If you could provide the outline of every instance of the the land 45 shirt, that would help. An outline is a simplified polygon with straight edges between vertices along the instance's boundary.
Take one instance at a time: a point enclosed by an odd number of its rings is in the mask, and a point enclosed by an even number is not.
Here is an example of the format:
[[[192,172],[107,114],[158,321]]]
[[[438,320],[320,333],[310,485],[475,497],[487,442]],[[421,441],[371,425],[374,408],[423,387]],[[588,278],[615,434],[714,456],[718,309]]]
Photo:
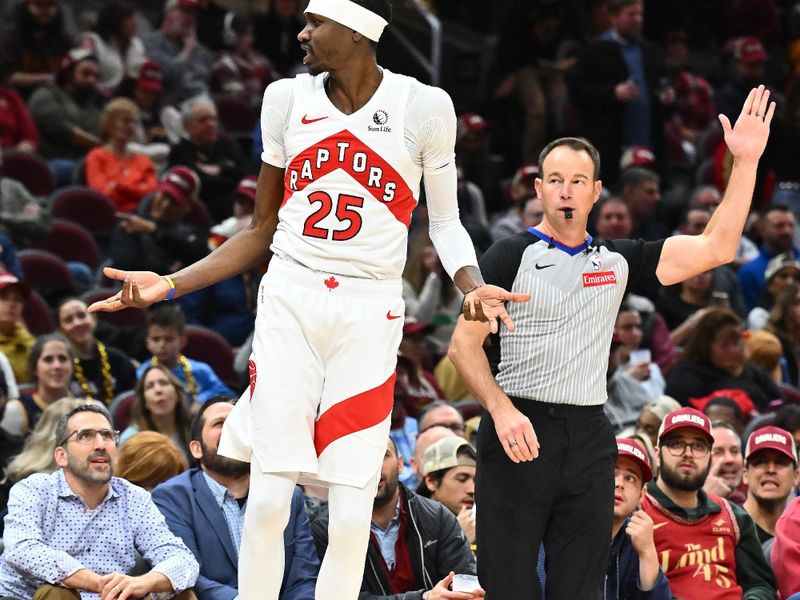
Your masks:
[[[529,303],[508,303],[507,310],[515,325],[514,333],[502,327],[500,333],[492,336],[490,361],[498,383],[507,395],[552,403],[583,405],[600,405],[607,400],[606,381],[610,345],[616,318],[622,300],[632,287],[653,281],[664,241],[622,240],[604,241],[594,245],[591,236],[576,248],[566,246],[531,227],[526,231],[498,241],[481,258],[480,267],[486,282],[514,292],[531,294]]]

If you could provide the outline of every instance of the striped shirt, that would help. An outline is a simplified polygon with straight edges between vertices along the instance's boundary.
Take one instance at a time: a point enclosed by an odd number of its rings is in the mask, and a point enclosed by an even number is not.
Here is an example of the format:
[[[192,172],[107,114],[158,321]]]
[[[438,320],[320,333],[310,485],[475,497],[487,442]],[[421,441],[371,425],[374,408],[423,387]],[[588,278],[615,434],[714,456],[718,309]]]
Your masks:
[[[565,246],[535,229],[530,229],[495,243],[479,261],[486,282],[515,292],[531,294],[529,303],[509,303],[507,310],[516,327],[514,333],[504,329],[492,337],[490,359],[498,384],[510,396],[552,403],[579,405],[597,405],[606,402],[606,376],[611,338],[620,304],[630,288],[653,281],[664,241],[651,242],[626,240],[605,241],[593,246],[591,236],[577,248]]]
[[[237,557],[240,549],[243,529],[243,524],[246,505],[246,501],[240,505],[236,498],[223,486],[203,471],[203,475],[211,493],[221,510],[229,531]]]

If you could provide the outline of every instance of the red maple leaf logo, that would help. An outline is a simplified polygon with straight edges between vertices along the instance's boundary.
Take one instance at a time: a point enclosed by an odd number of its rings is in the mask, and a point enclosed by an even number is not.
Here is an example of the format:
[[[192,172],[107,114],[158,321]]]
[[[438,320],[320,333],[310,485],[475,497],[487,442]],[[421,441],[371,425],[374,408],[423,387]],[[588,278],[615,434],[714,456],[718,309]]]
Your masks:
[[[329,289],[331,291],[337,287],[339,286],[339,282],[337,281],[333,275],[332,274],[329,278],[324,280],[324,283]]]

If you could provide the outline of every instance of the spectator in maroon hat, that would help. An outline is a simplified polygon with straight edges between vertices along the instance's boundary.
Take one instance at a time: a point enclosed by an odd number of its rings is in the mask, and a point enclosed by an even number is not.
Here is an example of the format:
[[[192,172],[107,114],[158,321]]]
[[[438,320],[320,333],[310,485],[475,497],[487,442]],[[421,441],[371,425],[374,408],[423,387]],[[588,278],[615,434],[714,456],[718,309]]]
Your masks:
[[[720,497],[705,492],[702,488],[711,467],[711,449],[714,440],[710,421],[706,415],[692,408],[684,408],[668,413],[660,428],[656,454],[660,469],[658,480],[648,484],[642,507],[654,521],[654,540],[660,564],[668,580],[674,597],[685,598],[776,599],[773,574],[760,546],[753,521],[742,508]]]
[[[653,520],[640,506],[645,493],[645,486],[653,477],[647,453],[637,440],[617,437],[618,456],[615,469],[615,494],[611,549],[604,593],[605,600],[621,598],[647,598],[655,600],[672,598],[668,582],[660,567],[653,538]]]
[[[148,60],[140,67],[132,94],[132,98],[137,105],[141,113],[142,119],[143,136],[136,141],[144,143],[163,142],[167,140],[165,131],[159,115],[160,103],[163,90],[163,78],[161,68],[155,61]]]
[[[127,213],[135,210],[144,196],[154,191],[157,185],[155,168],[149,156],[131,151],[130,143],[134,138],[139,121],[139,111],[134,102],[126,98],[115,98],[106,105],[101,116],[101,131],[106,143],[91,150],[86,158],[85,167],[88,186],[101,192],[110,198],[118,211]]]
[[[71,180],[75,162],[84,157],[87,151],[100,144],[100,116],[103,103],[95,88],[98,72],[97,57],[86,49],[78,48],[70,51],[61,61],[56,82],[41,87],[34,92],[29,101],[29,109],[41,135],[41,154],[49,160],[58,184],[66,184]]]
[[[28,363],[29,353],[35,342],[35,338],[29,332],[22,319],[24,305],[31,292],[29,286],[11,273],[0,269],[0,352],[4,353],[10,362],[17,382],[22,383],[30,381],[30,373]]]
[[[84,33],[81,45],[98,56],[99,66],[97,86],[103,94],[112,95],[125,78],[139,69],[146,59],[143,42],[136,35],[137,24],[134,6],[124,0],[106,0],[98,13],[94,30]]]
[[[208,50],[197,40],[196,31],[198,0],[167,0],[160,30],[152,32],[143,38],[146,55],[161,66],[164,79],[164,102],[168,105],[176,104],[196,95],[209,92],[211,60]]]
[[[756,37],[744,37],[736,39],[733,45],[732,66],[732,72],[729,78],[716,92],[716,103],[719,112],[731,118],[738,115],[741,103],[754,83],[759,83],[763,81],[767,59],[767,54],[760,40]]]
[[[230,138],[220,135],[218,115],[213,101],[208,96],[198,96],[188,100],[181,105],[181,115],[187,136],[170,150],[170,165],[185,165],[197,173],[202,184],[200,198],[215,221],[219,222],[231,215],[234,192],[243,175],[241,150]]]
[[[204,256],[208,251],[205,236],[196,228],[182,221],[197,200],[197,194],[200,184],[197,175],[186,167],[175,167],[164,173],[155,194],[142,200],[143,214],[124,213],[112,236],[111,253],[113,267],[129,270],[150,270],[162,272],[171,272]]]
[[[748,438],[745,453],[744,483],[748,486],[747,497],[743,507],[753,519],[759,540],[762,544],[775,536],[776,525],[790,497],[800,481],[800,472],[797,467],[797,451],[791,433],[778,427],[767,426],[755,430]]]

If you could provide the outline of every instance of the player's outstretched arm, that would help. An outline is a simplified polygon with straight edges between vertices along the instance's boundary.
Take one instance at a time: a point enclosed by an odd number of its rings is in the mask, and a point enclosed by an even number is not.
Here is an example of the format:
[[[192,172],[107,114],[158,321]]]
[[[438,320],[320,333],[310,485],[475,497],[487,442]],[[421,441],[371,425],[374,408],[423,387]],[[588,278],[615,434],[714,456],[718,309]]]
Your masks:
[[[467,266],[458,271],[454,280],[459,288],[466,291],[462,311],[465,319],[471,321],[488,322],[492,333],[497,333],[499,329],[498,320],[502,322],[509,331],[514,331],[515,326],[505,308],[505,302],[528,302],[531,298],[530,294],[513,293],[497,286],[485,284],[478,268],[473,266]]]
[[[695,236],[674,236],[665,240],[656,274],[663,285],[675,284],[710,269],[729,262],[734,258],[749,210],[755,184],[758,163],[767,143],[770,126],[775,110],[775,103],[769,101],[770,92],[762,85],[751,90],[734,125],[722,114],[719,118],[723,128],[725,142],[733,157],[733,167],[723,199],[702,234]]]
[[[258,183],[255,210],[251,225],[231,238],[203,259],[171,275],[175,288],[175,297],[195,291],[239,274],[257,265],[266,258],[278,221],[277,215],[283,195],[283,184],[284,170],[267,164],[262,164]],[[125,271],[106,267],[104,271],[107,277],[124,282],[122,290],[110,298],[94,303],[89,307],[89,311],[116,311],[128,306],[145,307],[166,299],[170,291],[169,283],[160,274],[143,271]]]

